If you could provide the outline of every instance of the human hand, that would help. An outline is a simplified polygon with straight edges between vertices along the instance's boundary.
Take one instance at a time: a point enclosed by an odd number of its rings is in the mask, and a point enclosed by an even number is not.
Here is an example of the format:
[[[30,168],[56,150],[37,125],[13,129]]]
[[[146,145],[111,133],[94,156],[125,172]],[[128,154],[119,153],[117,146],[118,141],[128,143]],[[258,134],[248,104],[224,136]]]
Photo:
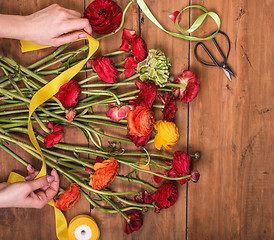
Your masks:
[[[78,30],[83,29],[89,34],[91,34],[92,30],[90,25],[88,19],[82,18],[80,13],[73,10],[67,9],[62,7],[57,4],[52,4],[50,6],[32,14],[24,17],[24,22],[22,31],[23,31],[21,40],[26,40],[34,42],[38,44],[44,45],[55,46],[59,46],[63,44],[77,40],[77,39],[86,37],[85,33]]]
[[[59,177],[55,169],[53,169],[50,176],[42,177],[36,180],[29,180],[25,182],[18,182],[10,184],[3,184],[6,185],[2,188],[0,188],[0,207],[11,207],[34,208],[41,208],[45,205],[55,196],[58,191],[59,185]],[[31,171],[28,169],[29,175],[30,173],[31,178],[35,177],[36,173]]]

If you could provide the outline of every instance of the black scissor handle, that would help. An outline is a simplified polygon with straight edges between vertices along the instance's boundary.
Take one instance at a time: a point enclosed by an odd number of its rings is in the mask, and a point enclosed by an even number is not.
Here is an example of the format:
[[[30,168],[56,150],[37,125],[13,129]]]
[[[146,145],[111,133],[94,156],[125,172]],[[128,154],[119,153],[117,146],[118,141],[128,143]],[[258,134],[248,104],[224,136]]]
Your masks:
[[[228,56],[229,56],[231,45],[230,46],[230,41],[229,37],[224,33],[225,32],[219,31],[219,33],[225,36],[228,43],[229,48],[227,54],[227,56],[225,56],[217,43],[215,39],[216,38],[212,38],[212,40],[214,43],[217,49],[223,58],[223,63],[219,64],[214,58],[206,47],[202,42],[199,42],[195,45],[194,52],[196,59],[201,63],[208,66],[215,66],[222,67],[224,63],[225,64],[226,64]],[[200,44],[211,59],[212,60],[214,64],[210,64],[203,61],[199,59],[199,58],[197,54],[197,48]]]
[[[194,49],[194,53],[197,60],[201,63],[207,66],[216,66],[220,67],[216,60],[214,58],[203,43],[201,42],[200,42],[196,44]],[[201,45],[205,51],[214,63],[215,64],[210,64],[203,61],[199,59],[198,55],[197,54],[197,48],[200,44]]]

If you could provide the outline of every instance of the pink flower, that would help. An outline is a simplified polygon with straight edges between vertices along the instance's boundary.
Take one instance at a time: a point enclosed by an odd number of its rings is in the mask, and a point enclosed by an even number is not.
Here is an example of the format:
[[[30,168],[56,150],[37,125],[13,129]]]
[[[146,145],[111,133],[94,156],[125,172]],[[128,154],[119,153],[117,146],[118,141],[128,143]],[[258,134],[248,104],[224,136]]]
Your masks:
[[[169,17],[175,24],[176,20],[176,19],[178,15],[180,12],[179,11],[175,11],[173,14],[169,15]],[[179,24],[181,20],[181,18],[182,14],[181,16],[180,14],[178,21]]]
[[[135,109],[135,106],[133,105],[126,105],[121,107],[115,106],[112,107],[107,111],[106,116],[107,116],[111,119],[117,121],[119,121],[123,119],[127,118],[127,116],[128,112]]]
[[[66,115],[66,117],[69,121],[71,123],[74,119],[76,115],[76,111],[74,110],[70,110]]]
[[[182,87],[178,87],[173,90],[175,92],[175,96],[181,101],[185,103],[191,102],[197,95],[199,90],[200,81],[197,75],[192,72],[188,70],[185,70],[182,75],[176,78],[175,79],[173,83],[182,85]]]
[[[52,131],[52,133],[48,135],[48,136],[44,138],[44,143],[46,148],[50,148],[56,144],[62,139],[63,135],[63,127],[57,124],[55,125],[53,125],[53,122],[49,122],[48,125],[48,129],[49,127]]]
[[[64,84],[60,87],[59,92],[56,96],[65,108],[70,108],[76,106],[79,100],[81,93],[81,88],[77,81],[73,80],[68,81],[70,82]]]

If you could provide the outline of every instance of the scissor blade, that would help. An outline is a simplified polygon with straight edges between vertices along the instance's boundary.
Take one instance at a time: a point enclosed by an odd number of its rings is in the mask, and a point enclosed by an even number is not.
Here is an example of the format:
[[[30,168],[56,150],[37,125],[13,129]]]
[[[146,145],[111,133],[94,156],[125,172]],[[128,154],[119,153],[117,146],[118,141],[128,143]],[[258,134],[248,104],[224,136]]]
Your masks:
[[[225,74],[230,81],[232,81],[229,71],[227,71],[224,67],[223,70]]]

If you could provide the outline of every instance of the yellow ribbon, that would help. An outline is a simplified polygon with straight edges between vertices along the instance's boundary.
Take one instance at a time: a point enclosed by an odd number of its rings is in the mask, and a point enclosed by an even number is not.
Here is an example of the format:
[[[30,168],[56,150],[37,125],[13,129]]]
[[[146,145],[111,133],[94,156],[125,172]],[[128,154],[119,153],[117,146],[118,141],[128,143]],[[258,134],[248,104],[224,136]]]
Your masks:
[[[34,95],[31,100],[29,108],[28,127],[28,134],[31,141],[34,146],[40,154],[42,158],[43,163],[40,171],[36,178],[39,178],[46,175],[46,162],[40,147],[35,137],[31,121],[31,117],[33,113],[39,106],[52,97],[58,92],[60,87],[64,84],[68,82],[81,70],[86,63],[88,59],[92,56],[99,46],[99,42],[86,33],[87,37],[81,40],[87,39],[89,46],[89,52],[87,58],[82,61],[59,75],[38,91]],[[54,200],[51,200],[47,203],[52,206],[55,210],[56,230],[56,234],[59,240],[69,240],[68,234],[67,223],[64,215],[59,209],[55,208],[55,204]],[[26,52],[46,48],[48,47],[25,41],[21,41],[21,48],[22,52]],[[11,172],[8,179],[8,182],[12,183],[20,181],[25,181],[24,177],[16,173]]]
[[[86,239],[93,240],[98,240],[100,235],[100,232],[98,227],[94,219],[87,215],[78,215],[72,219],[69,225],[68,233],[69,237],[70,240]]]

